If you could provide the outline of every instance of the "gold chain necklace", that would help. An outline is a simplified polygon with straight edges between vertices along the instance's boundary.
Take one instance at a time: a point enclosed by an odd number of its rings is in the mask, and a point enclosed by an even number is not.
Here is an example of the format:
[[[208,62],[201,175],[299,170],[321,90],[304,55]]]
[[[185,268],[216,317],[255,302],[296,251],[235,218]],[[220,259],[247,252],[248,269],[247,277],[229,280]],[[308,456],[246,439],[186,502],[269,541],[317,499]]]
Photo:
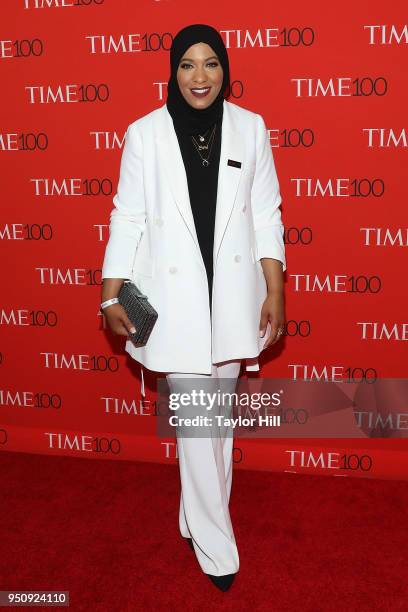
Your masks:
[[[202,165],[207,167],[209,164],[209,158],[210,158],[213,145],[215,138],[215,133],[217,125],[215,123],[208,140],[207,144],[199,144],[194,136],[191,136],[194,146],[200,156],[202,163]],[[205,136],[199,135],[200,142],[205,142]],[[208,151],[208,155],[206,157],[200,152],[205,150]],[[207,130],[206,134],[209,132]]]

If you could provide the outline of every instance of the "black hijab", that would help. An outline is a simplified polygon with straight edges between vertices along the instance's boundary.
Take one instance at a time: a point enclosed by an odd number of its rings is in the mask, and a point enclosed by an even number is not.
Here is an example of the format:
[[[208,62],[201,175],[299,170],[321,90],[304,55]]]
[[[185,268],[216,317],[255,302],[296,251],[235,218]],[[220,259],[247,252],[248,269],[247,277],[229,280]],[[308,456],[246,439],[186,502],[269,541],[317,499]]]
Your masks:
[[[179,130],[189,134],[203,132],[216,122],[222,122],[224,94],[229,94],[230,82],[228,54],[222,38],[218,31],[209,25],[201,24],[194,24],[181,29],[174,38],[170,50],[170,63],[171,73],[168,83],[168,91],[166,104],[175,126]],[[202,109],[193,108],[185,99],[180,91],[177,79],[177,72],[180,59],[190,46],[200,42],[207,43],[213,50],[218,57],[223,70],[223,82],[217,97],[210,106]]]

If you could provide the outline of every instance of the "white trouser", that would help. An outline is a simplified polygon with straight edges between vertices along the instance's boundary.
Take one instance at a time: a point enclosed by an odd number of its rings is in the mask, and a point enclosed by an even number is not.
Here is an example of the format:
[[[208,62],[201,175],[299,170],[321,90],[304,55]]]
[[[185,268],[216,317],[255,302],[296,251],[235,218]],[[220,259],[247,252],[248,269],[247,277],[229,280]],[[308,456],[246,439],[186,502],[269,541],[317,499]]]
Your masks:
[[[182,537],[191,537],[197,559],[203,572],[217,576],[234,573],[239,570],[239,557],[229,511],[229,502],[231,490],[233,466],[232,460],[233,440],[233,428],[221,425],[213,418],[216,413],[228,417],[231,413],[231,406],[228,401],[220,402],[211,410],[207,410],[206,406],[180,407],[173,413],[182,416],[200,415],[212,417],[213,425],[204,433],[200,430],[200,438],[186,434],[187,428],[183,429],[183,435],[176,429],[181,488],[179,515],[179,526]],[[241,366],[241,360],[234,360],[212,365],[212,375],[174,372],[166,374],[170,393],[188,393],[193,389],[198,389],[197,384],[202,379],[206,379],[201,388],[208,392],[234,393]]]

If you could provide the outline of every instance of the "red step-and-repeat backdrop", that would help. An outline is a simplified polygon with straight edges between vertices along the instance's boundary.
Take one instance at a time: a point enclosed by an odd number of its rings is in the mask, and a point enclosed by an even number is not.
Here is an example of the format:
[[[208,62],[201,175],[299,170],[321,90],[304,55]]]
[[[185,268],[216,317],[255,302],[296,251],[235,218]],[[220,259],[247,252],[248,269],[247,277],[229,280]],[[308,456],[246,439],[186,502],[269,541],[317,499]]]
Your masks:
[[[0,370],[0,449],[91,458],[177,462],[176,439],[157,436],[157,374],[145,370],[146,397],[141,397],[139,365],[124,351],[125,338],[111,335],[99,310],[102,264],[127,125],[165,102],[169,69],[169,49],[175,32],[189,23],[206,22],[219,29],[229,51],[232,84],[230,100],[264,116],[281,187],[287,261],[285,280],[287,322],[284,337],[272,349],[260,355],[261,373],[247,375],[255,389],[262,378],[330,381],[342,386],[349,402],[321,401],[308,415],[327,435],[302,437],[305,411],[294,409],[281,415],[284,428],[273,438],[235,439],[235,467],[342,476],[408,478],[408,402],[400,384],[407,375],[407,258],[408,234],[406,189],[408,88],[406,66],[408,34],[402,3],[362,3],[346,0],[340,4],[292,2],[288,4],[257,0],[249,5],[226,2],[194,3],[182,0],[8,0],[0,6],[1,125],[0,129],[2,270]],[[371,398],[369,388],[381,380],[381,392]]]

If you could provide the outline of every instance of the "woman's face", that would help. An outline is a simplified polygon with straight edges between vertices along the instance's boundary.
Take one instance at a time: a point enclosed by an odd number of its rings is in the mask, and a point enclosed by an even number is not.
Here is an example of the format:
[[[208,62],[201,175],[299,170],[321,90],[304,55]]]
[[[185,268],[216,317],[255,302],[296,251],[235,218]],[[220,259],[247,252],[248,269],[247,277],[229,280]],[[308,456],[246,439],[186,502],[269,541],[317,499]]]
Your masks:
[[[177,79],[180,90],[186,101],[193,107],[199,109],[203,109],[210,105],[215,99],[221,89],[223,78],[223,70],[217,56],[211,47],[205,43],[197,43],[188,48],[180,60],[177,72]]]

